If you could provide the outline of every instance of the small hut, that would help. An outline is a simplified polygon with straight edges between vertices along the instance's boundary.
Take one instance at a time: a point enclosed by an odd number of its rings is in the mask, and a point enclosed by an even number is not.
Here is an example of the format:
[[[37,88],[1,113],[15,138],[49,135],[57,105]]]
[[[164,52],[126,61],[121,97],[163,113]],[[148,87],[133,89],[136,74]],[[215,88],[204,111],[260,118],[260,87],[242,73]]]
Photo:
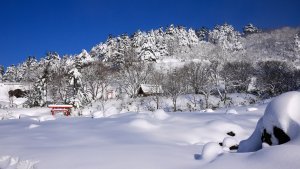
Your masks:
[[[161,94],[163,93],[162,86],[160,85],[143,84],[140,84],[139,89],[138,87],[137,94],[140,96],[150,96],[154,95]]]

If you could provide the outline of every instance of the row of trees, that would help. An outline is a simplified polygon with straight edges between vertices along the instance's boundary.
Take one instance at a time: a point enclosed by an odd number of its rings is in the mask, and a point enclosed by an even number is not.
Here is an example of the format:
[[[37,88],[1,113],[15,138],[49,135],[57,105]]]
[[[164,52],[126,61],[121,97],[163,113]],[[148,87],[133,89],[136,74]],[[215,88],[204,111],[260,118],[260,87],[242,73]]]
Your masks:
[[[126,93],[129,97],[137,97],[137,89],[140,84],[151,84],[160,89],[161,85],[164,92],[163,96],[170,97],[173,102],[174,112],[177,108],[177,100],[180,95],[187,94],[202,94],[204,97],[204,108],[210,108],[209,101],[210,96],[214,95],[219,97],[221,101],[220,106],[230,104],[230,100],[228,98],[228,93],[251,93],[263,98],[272,97],[287,91],[299,89],[300,81],[299,70],[294,67],[293,65],[283,61],[262,61],[255,64],[243,61],[229,62],[223,63],[216,61],[209,61],[207,62],[191,62],[183,67],[162,72],[161,70],[155,70],[150,63],[137,63],[126,65],[116,72],[118,84]],[[161,95],[160,93],[154,94],[153,100],[154,98],[158,108],[160,107],[159,103]],[[194,100],[195,107],[200,104],[198,100]]]
[[[119,89],[119,96],[126,94],[128,97],[137,97],[137,89],[142,84],[151,84],[158,87],[162,87],[164,94],[154,94],[153,98],[156,103],[158,108],[162,96],[170,97],[173,102],[174,109],[176,112],[178,96],[185,94],[200,94],[204,96],[203,108],[210,108],[209,101],[210,96],[214,95],[219,97],[221,101],[220,106],[230,104],[230,100],[228,100],[228,93],[252,93],[264,98],[274,96],[287,91],[298,89],[300,82],[300,72],[292,64],[282,61],[263,61],[255,63],[243,61],[227,62],[213,61],[191,62],[182,67],[167,70],[163,71],[154,67],[156,63],[146,62],[137,62],[130,60],[122,64],[117,67],[113,64],[104,63],[100,61],[86,62],[79,57],[71,58],[60,58],[57,54],[53,53],[47,60],[42,61],[44,66],[35,66],[42,64],[36,62],[35,59],[30,57],[26,62],[28,68],[23,75],[23,80],[32,84],[32,89],[28,93],[28,106],[43,106],[48,102],[60,102],[73,104],[77,107],[88,104],[96,100],[103,101],[107,99],[105,96],[107,88],[112,86]],[[200,104],[199,100],[193,100],[195,107]]]
[[[142,70],[134,68],[130,74],[121,74],[124,79],[128,79],[126,84],[130,84],[130,89],[136,89],[139,84],[148,83],[156,85],[157,87],[162,86],[164,92],[164,96],[170,97],[173,102],[174,112],[177,108],[177,100],[180,95],[187,94],[201,94],[205,97],[204,108],[210,108],[209,101],[209,97],[212,95],[218,96],[221,100],[220,106],[230,104],[230,100],[228,100],[228,93],[250,93],[255,94],[262,98],[272,97],[287,91],[298,89],[300,84],[299,70],[286,62],[278,61],[268,61],[260,62],[254,65],[248,62],[232,62],[222,63],[215,61],[204,63],[195,63],[193,62],[181,68],[167,71],[168,72],[163,73],[159,71],[155,71],[147,66],[139,64],[139,68],[144,67]],[[154,98],[158,107],[160,94],[156,94]],[[133,97],[136,97],[135,90],[128,91],[126,92]],[[200,104],[198,100],[193,100],[194,104]],[[128,89],[128,85],[121,86]]]

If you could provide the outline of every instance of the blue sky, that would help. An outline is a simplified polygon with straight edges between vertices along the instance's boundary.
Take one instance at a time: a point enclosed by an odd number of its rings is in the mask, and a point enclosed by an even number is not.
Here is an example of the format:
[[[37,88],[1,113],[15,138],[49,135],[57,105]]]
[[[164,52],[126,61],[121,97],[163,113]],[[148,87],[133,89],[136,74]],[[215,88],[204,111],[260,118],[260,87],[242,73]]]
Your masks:
[[[233,25],[240,30],[246,24],[250,22],[262,28],[275,28],[285,26],[300,26],[300,0],[251,0],[249,1],[237,0],[150,0],[141,1],[135,0],[115,0],[111,1],[107,0],[21,0],[0,0],[0,64],[6,66],[19,63],[23,61],[29,56],[35,56],[39,58],[44,55],[48,51],[55,51],[62,55],[79,53],[83,48],[89,51],[91,47],[106,39],[109,34],[118,35],[124,33],[130,34],[139,29],[146,30],[167,26],[172,23],[176,25],[182,25],[188,27],[198,28],[204,26],[211,28],[218,24],[226,22]]]

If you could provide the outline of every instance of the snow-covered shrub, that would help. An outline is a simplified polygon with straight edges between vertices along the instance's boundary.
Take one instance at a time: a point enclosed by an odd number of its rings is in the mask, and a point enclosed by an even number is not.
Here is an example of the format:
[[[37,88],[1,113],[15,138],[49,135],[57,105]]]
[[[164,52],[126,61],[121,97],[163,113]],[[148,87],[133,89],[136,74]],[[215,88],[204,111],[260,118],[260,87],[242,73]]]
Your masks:
[[[263,116],[258,122],[255,130],[251,136],[246,140],[245,140],[240,143],[238,151],[241,152],[249,152],[256,151],[262,148],[263,141],[264,142],[270,145],[274,145],[283,144],[290,140],[294,139],[299,135],[300,127],[300,92],[292,91],[294,92],[288,92],[281,95],[277,97],[269,103],[267,107]]]

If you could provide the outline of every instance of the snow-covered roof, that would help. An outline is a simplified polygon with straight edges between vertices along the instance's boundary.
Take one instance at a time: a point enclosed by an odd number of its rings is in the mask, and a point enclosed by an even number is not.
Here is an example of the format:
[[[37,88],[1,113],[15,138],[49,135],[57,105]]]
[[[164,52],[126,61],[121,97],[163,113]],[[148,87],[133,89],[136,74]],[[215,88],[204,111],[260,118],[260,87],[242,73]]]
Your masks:
[[[138,90],[138,91],[141,90],[142,90],[144,94],[152,94],[163,93],[162,86],[160,85],[144,84],[140,84],[140,86]]]

